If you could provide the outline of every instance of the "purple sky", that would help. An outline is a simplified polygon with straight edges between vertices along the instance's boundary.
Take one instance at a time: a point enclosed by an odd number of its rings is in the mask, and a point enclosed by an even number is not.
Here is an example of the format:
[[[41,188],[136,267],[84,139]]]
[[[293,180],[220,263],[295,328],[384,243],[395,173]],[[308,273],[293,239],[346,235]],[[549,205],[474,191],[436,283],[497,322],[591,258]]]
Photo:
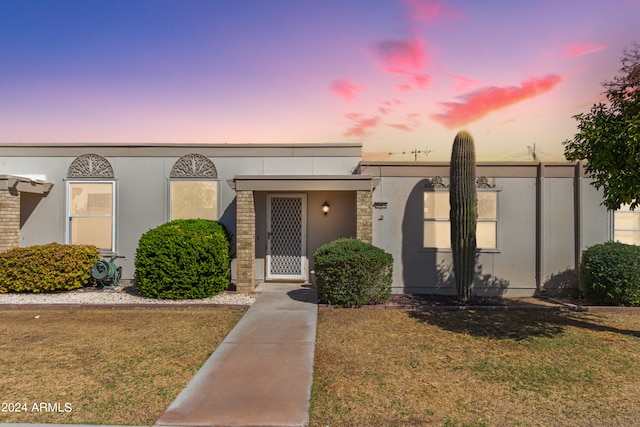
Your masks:
[[[640,15],[640,0],[529,1],[327,0],[173,0],[0,0],[0,142],[336,143],[361,141],[371,157],[408,161],[414,156],[400,153],[427,148],[431,153],[422,160],[447,160],[455,133],[464,127],[475,136],[478,160],[527,160],[527,147],[535,145],[541,160],[563,160],[561,142],[576,132],[575,114],[588,111],[592,104],[603,99],[601,82],[616,75],[622,50],[640,39],[637,20]]]

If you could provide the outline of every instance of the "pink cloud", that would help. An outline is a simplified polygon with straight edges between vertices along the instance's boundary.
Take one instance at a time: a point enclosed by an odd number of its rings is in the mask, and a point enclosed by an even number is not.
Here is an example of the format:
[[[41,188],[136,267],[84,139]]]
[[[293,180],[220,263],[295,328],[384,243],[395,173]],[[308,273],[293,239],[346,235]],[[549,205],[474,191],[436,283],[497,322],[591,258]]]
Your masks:
[[[408,92],[414,90],[427,90],[431,82],[431,76],[427,74],[412,74],[402,83],[396,86],[396,89],[403,92]]]
[[[350,120],[354,122],[349,128],[343,135],[347,137],[363,137],[370,133],[370,131],[379,125],[381,120],[380,116],[363,117],[363,115],[359,113],[348,113],[345,117]]]
[[[408,132],[412,130],[413,129],[406,124],[400,123],[396,123],[394,124],[388,124],[387,126],[395,128],[399,130],[405,131]]]
[[[400,105],[403,103],[401,100],[395,99],[391,99],[393,100],[389,100],[383,101],[381,102],[381,106],[378,107],[378,110],[383,114],[387,114],[392,111],[394,106]]]
[[[418,89],[423,89],[421,90],[427,89],[431,81],[431,77],[429,75],[425,74],[417,74],[412,76],[412,80],[415,85]]]
[[[467,90],[472,86],[478,84],[478,81],[468,77],[454,74],[446,73],[438,73],[440,74],[454,79],[457,83],[454,84],[453,89],[457,92],[463,92]]]
[[[343,98],[346,102],[350,102],[354,100],[363,91],[367,90],[367,86],[358,86],[354,84],[351,79],[337,79],[332,82],[330,86],[330,90],[335,94]]]
[[[426,61],[426,56],[423,47],[425,43],[421,40],[414,38],[410,40],[387,40],[376,43],[372,48],[372,52],[384,71],[405,74],[413,74],[422,70]]]
[[[542,78],[535,78],[522,82],[520,86],[500,87],[488,87],[468,94],[461,97],[464,102],[452,102],[442,104],[446,107],[446,112],[432,115],[433,119],[441,123],[448,128],[453,128],[463,125],[481,118],[492,112],[547,92],[551,90],[564,79],[558,75],[550,75]]]
[[[415,129],[420,123],[419,119],[420,113],[410,113],[405,116],[405,121],[402,123],[395,123],[387,124],[387,126],[404,131],[409,132]]]
[[[387,107],[391,107],[395,105],[399,105],[403,104],[403,101],[399,99],[395,98],[391,100],[382,101],[382,105],[386,106]]]
[[[408,7],[410,12],[410,16],[412,20],[425,22],[432,27],[439,27],[443,18],[455,18],[457,19],[465,17],[461,13],[449,8],[440,2],[432,0],[403,0]]]
[[[586,55],[594,53],[605,49],[606,47],[605,43],[593,44],[586,43],[578,43],[567,46],[561,55],[562,58],[568,58]]]

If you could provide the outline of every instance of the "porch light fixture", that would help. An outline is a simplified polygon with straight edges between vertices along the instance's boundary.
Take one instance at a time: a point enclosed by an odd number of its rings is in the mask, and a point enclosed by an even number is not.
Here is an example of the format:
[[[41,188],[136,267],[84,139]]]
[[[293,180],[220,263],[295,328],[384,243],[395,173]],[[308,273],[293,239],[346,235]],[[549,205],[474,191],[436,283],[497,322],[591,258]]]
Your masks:
[[[325,201],[322,206],[322,211],[325,217],[328,213],[330,209],[330,207],[329,203]]]

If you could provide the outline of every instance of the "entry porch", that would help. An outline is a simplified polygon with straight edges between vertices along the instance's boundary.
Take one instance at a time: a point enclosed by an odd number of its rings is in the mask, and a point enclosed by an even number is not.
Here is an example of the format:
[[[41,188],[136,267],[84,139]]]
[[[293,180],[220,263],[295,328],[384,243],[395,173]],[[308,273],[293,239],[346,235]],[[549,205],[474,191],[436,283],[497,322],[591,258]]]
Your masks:
[[[318,247],[340,237],[353,237],[372,243],[372,193],[378,183],[378,179],[372,176],[350,175],[272,175],[268,176],[237,176],[228,183],[236,192],[236,270],[235,279],[237,292],[253,292],[257,283],[264,281],[289,281],[308,282],[313,266],[313,254]]]

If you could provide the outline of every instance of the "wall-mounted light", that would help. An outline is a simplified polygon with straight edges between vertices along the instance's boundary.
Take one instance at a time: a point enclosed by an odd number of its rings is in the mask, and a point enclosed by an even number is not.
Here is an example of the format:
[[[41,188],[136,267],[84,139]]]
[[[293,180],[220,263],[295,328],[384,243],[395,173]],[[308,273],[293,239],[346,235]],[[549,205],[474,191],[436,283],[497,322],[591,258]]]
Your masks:
[[[325,217],[328,213],[330,209],[330,207],[329,203],[325,201],[322,205],[322,211]]]

